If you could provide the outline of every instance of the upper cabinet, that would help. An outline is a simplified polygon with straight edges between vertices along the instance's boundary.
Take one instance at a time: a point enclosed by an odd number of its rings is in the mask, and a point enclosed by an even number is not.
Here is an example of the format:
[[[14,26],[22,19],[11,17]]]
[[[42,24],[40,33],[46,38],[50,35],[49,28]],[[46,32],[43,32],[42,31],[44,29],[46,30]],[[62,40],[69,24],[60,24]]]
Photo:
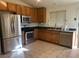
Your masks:
[[[0,1],[0,10],[5,11],[10,11],[10,12],[22,15],[28,16],[32,16],[32,22],[37,23],[42,23],[46,22],[46,8],[42,7],[43,8],[34,8],[25,6],[19,5],[13,3],[3,2],[5,1]]]
[[[34,8],[32,10],[32,22],[37,23],[38,22],[37,15],[37,10],[38,9]]]
[[[20,5],[17,5],[17,10],[16,8],[17,14],[22,14],[22,10]]]
[[[44,23],[46,22],[46,8],[42,8],[44,7],[40,8],[33,8],[33,12],[32,19],[33,22]]]
[[[32,8],[31,7],[27,7],[27,14],[28,16],[32,16]]]
[[[16,8],[17,10],[16,5],[17,4],[10,3],[8,3],[8,11],[15,12],[16,12]]]
[[[3,1],[0,1],[0,10],[7,10],[7,3]]]
[[[42,7],[43,8],[37,8],[37,19],[39,23],[44,22],[46,22],[46,8]]]
[[[22,15],[28,16],[32,16],[32,8],[30,7],[25,6],[21,6],[22,11]]]
[[[28,15],[26,13],[27,9],[26,6],[21,6],[22,11],[22,15]]]

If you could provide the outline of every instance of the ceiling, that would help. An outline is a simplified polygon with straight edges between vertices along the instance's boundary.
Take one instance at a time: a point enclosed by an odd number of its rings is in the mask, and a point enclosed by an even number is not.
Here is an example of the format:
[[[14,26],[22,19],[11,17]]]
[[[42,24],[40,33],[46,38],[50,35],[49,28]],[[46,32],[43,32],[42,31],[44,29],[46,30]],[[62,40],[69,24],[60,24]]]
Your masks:
[[[39,2],[36,1],[38,0],[21,0],[24,2],[32,6],[37,7],[48,7],[61,6],[68,5],[72,4],[77,3],[79,2],[79,0],[42,0]]]

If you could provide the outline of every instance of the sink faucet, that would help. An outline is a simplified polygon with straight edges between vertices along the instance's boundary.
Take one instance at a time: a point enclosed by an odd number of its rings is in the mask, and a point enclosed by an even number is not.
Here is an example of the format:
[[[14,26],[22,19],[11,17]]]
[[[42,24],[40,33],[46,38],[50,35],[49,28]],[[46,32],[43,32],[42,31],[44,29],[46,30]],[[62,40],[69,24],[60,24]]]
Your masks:
[[[66,31],[68,28],[68,26],[66,25],[64,30]]]
[[[56,25],[55,23],[55,27],[56,29]]]

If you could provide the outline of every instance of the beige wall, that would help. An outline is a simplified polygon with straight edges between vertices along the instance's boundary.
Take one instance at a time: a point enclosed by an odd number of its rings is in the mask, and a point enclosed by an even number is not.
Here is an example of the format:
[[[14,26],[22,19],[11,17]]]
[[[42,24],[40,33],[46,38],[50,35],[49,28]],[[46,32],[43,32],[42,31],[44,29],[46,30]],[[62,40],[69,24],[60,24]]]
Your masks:
[[[30,6],[31,8],[31,6],[25,3],[20,0],[1,0],[4,1],[9,2],[17,4],[26,6]]]
[[[49,13],[52,12],[57,11],[66,10],[66,25],[70,28],[77,28],[77,21],[74,21],[74,18],[78,18],[77,17],[78,12],[79,4],[76,4],[68,6],[57,7],[51,8],[47,8],[47,20],[46,25],[47,23],[49,27],[51,25],[49,25],[52,20],[49,21]],[[51,22],[51,24],[52,24],[52,23]]]

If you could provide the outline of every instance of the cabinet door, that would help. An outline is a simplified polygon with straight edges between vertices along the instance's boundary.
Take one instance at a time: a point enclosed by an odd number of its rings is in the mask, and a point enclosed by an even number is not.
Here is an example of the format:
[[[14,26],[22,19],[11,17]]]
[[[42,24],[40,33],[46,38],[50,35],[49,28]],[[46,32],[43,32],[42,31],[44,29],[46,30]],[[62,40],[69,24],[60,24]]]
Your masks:
[[[42,22],[42,12],[41,8],[38,8],[37,11],[37,16],[38,22]]]
[[[37,23],[38,22],[37,15],[37,10],[38,9],[34,8],[32,10],[32,22]]]
[[[19,5],[17,5],[17,14],[22,14],[21,6]]]
[[[52,42],[51,38],[52,39],[51,31],[46,30],[44,36],[46,41]]]
[[[32,16],[32,8],[30,7],[25,6],[21,6],[22,12],[22,14],[28,16]]]
[[[8,3],[8,10],[12,12],[16,12],[16,4],[10,3]]]
[[[22,11],[22,15],[26,15],[26,8],[25,10],[26,7],[25,6],[21,6]]]
[[[39,35],[39,39],[46,41],[52,42],[51,41],[51,37],[52,37],[50,33],[52,32],[49,31],[44,29],[40,29],[42,30],[39,30],[38,35],[39,33],[38,37]]]
[[[32,16],[32,8],[31,7],[27,7],[27,11],[26,12],[28,16]]]
[[[45,31],[43,29],[39,29],[41,30],[38,30],[38,39],[45,40]]]
[[[60,36],[60,32],[57,32],[53,31],[52,34],[52,38],[51,42],[55,43],[59,43]]]
[[[21,6],[22,10],[22,15],[28,16],[28,12],[27,14],[28,10],[27,12],[28,8],[25,6]]]
[[[34,32],[34,39],[38,39],[38,29],[35,29]]]
[[[38,15],[37,13],[38,21],[39,23],[47,21],[46,20],[46,8],[38,8],[37,11]]]
[[[0,1],[0,10],[7,10],[7,3],[3,1]]]

